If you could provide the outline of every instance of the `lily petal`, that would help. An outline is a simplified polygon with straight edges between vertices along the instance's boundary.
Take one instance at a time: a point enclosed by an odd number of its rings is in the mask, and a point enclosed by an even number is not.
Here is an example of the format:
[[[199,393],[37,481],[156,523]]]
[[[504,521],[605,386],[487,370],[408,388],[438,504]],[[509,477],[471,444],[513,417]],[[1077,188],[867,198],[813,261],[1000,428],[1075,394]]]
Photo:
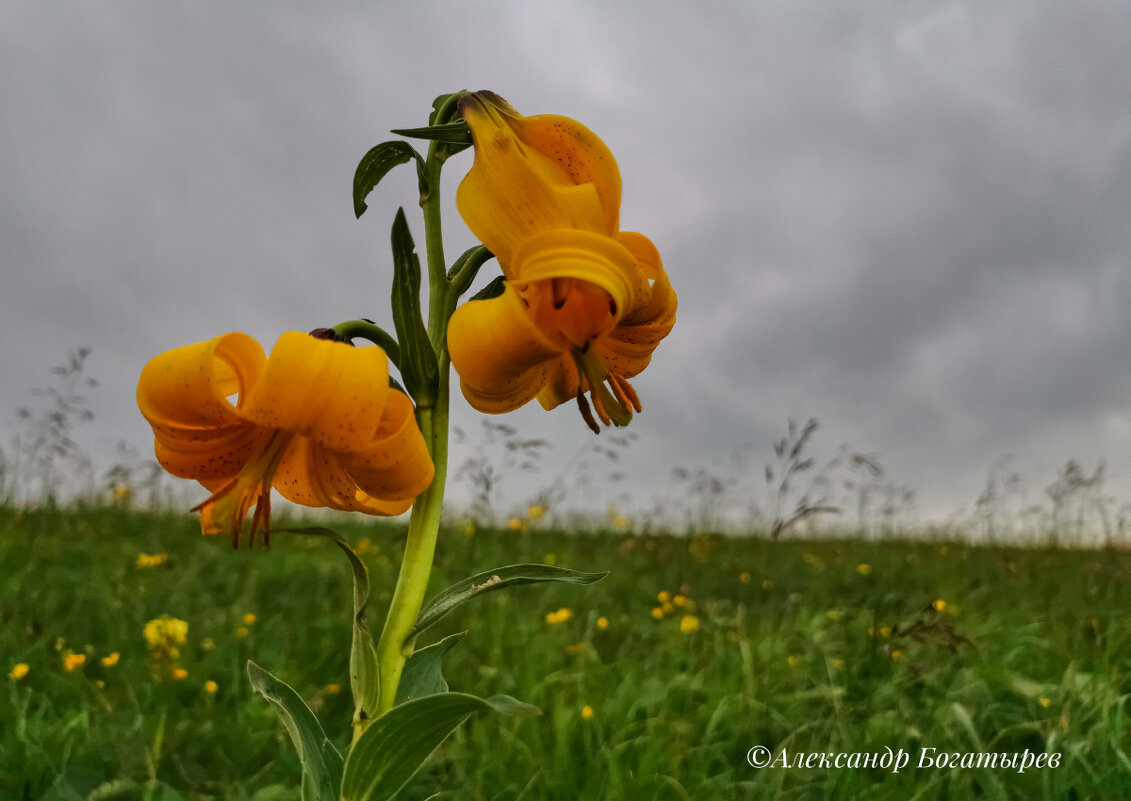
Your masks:
[[[451,360],[461,379],[461,387],[468,402],[477,410],[488,413],[501,413],[517,409],[536,396],[547,378],[550,362],[566,351],[567,343],[553,342],[531,321],[527,307],[515,288],[507,284],[502,295],[492,299],[469,301],[456,310],[449,322],[447,339]]]
[[[377,346],[355,348],[345,343],[315,338],[301,332],[286,332],[277,341],[260,378],[254,386],[247,401],[238,411],[242,418],[265,428],[277,428],[308,437],[331,449],[346,451],[358,449],[360,443],[368,443],[375,434],[389,394],[387,354]]]
[[[554,115],[523,117],[495,95],[486,92],[464,96],[459,106],[475,143],[475,162],[457,191],[457,208],[475,235],[497,256],[506,276],[513,248],[529,235],[550,229],[575,228],[611,236],[617,230],[621,187],[619,171],[611,153],[598,137],[575,120]]]

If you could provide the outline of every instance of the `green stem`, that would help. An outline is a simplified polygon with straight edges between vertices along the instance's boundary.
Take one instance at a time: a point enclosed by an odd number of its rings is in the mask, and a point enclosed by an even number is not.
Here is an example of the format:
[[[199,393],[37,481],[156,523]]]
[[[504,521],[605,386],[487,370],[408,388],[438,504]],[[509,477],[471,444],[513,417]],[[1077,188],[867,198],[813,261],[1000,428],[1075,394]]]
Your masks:
[[[375,324],[364,320],[351,320],[333,326],[332,330],[340,337],[347,339],[359,338],[368,340],[384,349],[389,359],[399,370],[400,366],[400,358],[399,345],[393,337]]]
[[[446,325],[451,312],[448,307],[449,286],[444,258],[441,226],[440,177],[443,159],[439,158],[433,142],[424,168],[428,191],[422,195],[421,204],[424,218],[429,282],[428,336],[437,355],[439,368],[436,399],[432,408],[417,408],[417,420],[434,462],[435,476],[429,488],[416,499],[410,519],[404,556],[384,627],[377,648],[381,690],[377,715],[382,715],[393,708],[404,665],[415,646],[408,638],[422,607],[432,567],[442,513],[447,470],[449,414],[449,361],[446,344]]]

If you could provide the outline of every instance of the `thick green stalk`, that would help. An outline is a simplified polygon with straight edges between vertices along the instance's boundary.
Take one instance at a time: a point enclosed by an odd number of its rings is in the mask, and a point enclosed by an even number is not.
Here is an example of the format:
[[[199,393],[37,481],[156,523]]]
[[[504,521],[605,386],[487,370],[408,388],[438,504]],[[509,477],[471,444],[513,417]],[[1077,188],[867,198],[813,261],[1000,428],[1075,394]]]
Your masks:
[[[425,172],[429,192],[421,198],[425,226],[429,287],[428,331],[430,342],[437,353],[439,370],[435,401],[432,408],[417,408],[417,420],[432,457],[435,468],[435,477],[430,487],[416,499],[410,519],[405,551],[389,611],[377,648],[381,688],[378,716],[392,709],[405,663],[415,647],[407,640],[422,607],[432,567],[443,507],[448,455],[449,361],[445,340],[448,311],[447,297],[449,289],[443,251],[439,192],[442,161],[436,158],[434,142],[430,149]]]

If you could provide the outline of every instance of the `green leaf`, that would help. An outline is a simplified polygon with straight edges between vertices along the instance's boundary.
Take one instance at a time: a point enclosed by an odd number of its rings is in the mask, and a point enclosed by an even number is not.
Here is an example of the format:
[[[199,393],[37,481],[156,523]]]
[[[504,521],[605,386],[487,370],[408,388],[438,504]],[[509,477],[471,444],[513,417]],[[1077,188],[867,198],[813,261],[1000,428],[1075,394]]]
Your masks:
[[[367,566],[346,540],[334,531],[323,527],[286,528],[280,531],[329,538],[343,551],[349,560],[353,571],[353,596],[354,618],[350,660],[350,681],[355,707],[353,719],[354,739],[358,738],[371,723],[378,708],[380,697],[379,663],[371,632],[368,626],[366,614],[369,594],[369,583]]]
[[[481,573],[454,584],[439,593],[426,603],[406,641],[410,641],[457,606],[479,595],[511,586],[533,583],[550,582],[561,582],[582,585],[591,584],[605,577],[608,572],[590,573],[541,564],[520,564],[502,567]]]
[[[472,300],[485,300],[494,298],[502,295],[505,290],[506,278],[500,275],[495,278],[469,299]]]
[[[302,765],[302,801],[336,801],[342,779],[343,765],[341,755],[326,736],[317,718],[293,689],[250,660],[247,669],[252,687],[276,708],[294,743]]]
[[[442,659],[451,648],[464,638],[468,632],[464,631],[449,636],[437,642],[417,650],[412,655],[405,663],[397,691],[395,704],[398,705],[417,698],[448,692],[449,686],[442,674]]]
[[[451,145],[463,145],[465,149],[472,144],[471,134],[465,121],[459,120],[449,123],[409,129],[393,129],[390,133],[410,138],[441,142]]]
[[[460,693],[444,693],[415,699],[395,707],[376,721],[355,744],[346,762],[341,789],[341,801],[387,801],[406,785],[424,762],[447,736],[473,713],[492,710],[504,715],[527,714],[536,709],[506,696],[497,696],[487,699]]]
[[[387,173],[393,168],[416,158],[419,176],[423,174],[423,160],[413,147],[405,142],[395,140],[382,143],[369,150],[361,160],[355,172],[353,187],[353,199],[355,215],[359,219],[367,208],[365,199]]]
[[[391,237],[394,262],[394,274],[392,294],[393,317],[401,350],[400,373],[409,394],[419,406],[430,407],[435,398],[439,370],[436,356],[421,314],[420,301],[421,268],[403,210],[399,208],[394,221]]]

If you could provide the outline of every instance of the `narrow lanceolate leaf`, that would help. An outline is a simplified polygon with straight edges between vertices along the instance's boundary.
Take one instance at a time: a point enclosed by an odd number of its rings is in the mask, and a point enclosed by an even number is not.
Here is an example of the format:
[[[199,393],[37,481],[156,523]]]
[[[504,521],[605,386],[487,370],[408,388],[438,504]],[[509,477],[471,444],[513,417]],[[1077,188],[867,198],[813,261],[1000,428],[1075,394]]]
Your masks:
[[[395,704],[399,705],[417,698],[449,692],[449,686],[442,674],[442,660],[449,650],[465,637],[467,632],[463,631],[449,636],[437,642],[416,650],[405,664],[397,691]]]
[[[498,276],[469,299],[474,300],[485,300],[494,298],[503,294],[505,290],[506,280],[504,276]]]
[[[371,723],[376,712],[380,698],[379,664],[371,632],[368,626],[366,613],[369,595],[369,583],[367,566],[345,539],[331,529],[320,527],[307,527],[282,530],[287,532],[325,537],[332,540],[343,552],[350,562],[353,573],[353,598],[354,618],[350,662],[351,689],[355,706],[353,719],[354,741],[358,738]]]
[[[589,573],[541,564],[520,564],[502,567],[476,575],[450,586],[433,597],[422,609],[415,626],[407,639],[411,640],[460,604],[485,593],[517,585],[546,582],[561,582],[582,585],[591,584],[605,577],[607,572]]]
[[[368,151],[361,160],[355,172],[353,187],[353,200],[355,215],[359,219],[367,208],[365,199],[387,173],[395,167],[415,159],[417,163],[418,176],[423,174],[423,160],[411,145],[405,142],[393,140],[379,144]]]
[[[292,688],[256,664],[248,661],[248,673],[253,689],[274,706],[289,733],[298,753],[302,767],[302,801],[337,801],[343,772],[342,757],[326,736],[315,715]]]
[[[465,121],[459,120],[454,122],[438,125],[433,125],[421,128],[405,129],[395,129],[389,132],[394,134],[410,138],[441,142],[456,145],[470,146],[472,142],[471,134]]]
[[[459,693],[445,693],[416,699],[395,707],[376,721],[355,744],[346,762],[341,789],[341,801],[388,801],[413,777],[428,757],[456,727],[474,713],[492,710],[505,715],[537,713],[536,709],[506,696],[498,696],[486,699]]]
[[[391,239],[394,262],[394,274],[392,294],[392,307],[395,326],[401,349],[400,374],[409,393],[418,406],[430,407],[435,398],[438,375],[438,363],[421,314],[420,299],[421,268],[402,207],[398,211],[392,228]]]

